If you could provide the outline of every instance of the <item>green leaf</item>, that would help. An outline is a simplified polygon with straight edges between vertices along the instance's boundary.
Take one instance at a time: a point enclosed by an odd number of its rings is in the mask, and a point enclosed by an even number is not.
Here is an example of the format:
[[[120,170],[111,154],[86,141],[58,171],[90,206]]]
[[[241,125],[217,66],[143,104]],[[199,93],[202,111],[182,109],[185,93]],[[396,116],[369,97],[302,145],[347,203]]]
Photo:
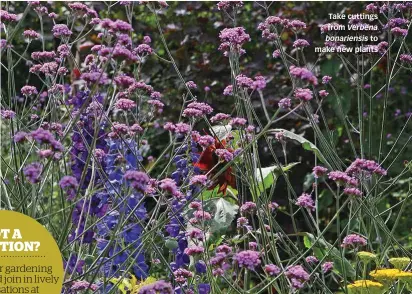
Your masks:
[[[309,241],[309,237],[305,235],[304,238],[304,244],[306,248],[311,248],[311,244],[312,244],[310,240]]]
[[[313,184],[315,181],[315,179],[313,173],[309,173],[305,176],[303,186],[303,191],[305,191],[305,192],[312,188]]]
[[[129,280],[130,279],[124,278],[113,278],[109,280],[112,284],[116,285],[117,283],[117,287],[122,294],[127,294],[132,289],[132,285]]]
[[[165,242],[166,249],[167,247],[170,250],[172,250],[178,247],[178,242],[174,239],[167,239]]]
[[[327,255],[326,259],[332,260],[334,263],[334,269],[340,273],[347,276],[349,278],[355,278],[356,274],[355,270],[349,261],[344,257],[342,258],[339,250],[334,247],[323,238],[319,238],[315,244],[316,237],[310,233],[305,232],[299,234],[303,236],[304,240],[304,244],[307,249],[311,248],[318,259],[322,259]]]
[[[282,174],[281,170],[283,170],[283,172],[286,172],[299,163],[292,163],[288,165],[283,167],[280,167],[277,165],[272,166],[263,168],[258,168],[255,173],[256,175],[257,184],[258,184],[256,188],[257,193],[256,197],[262,194],[265,190],[269,188],[276,183],[278,177]],[[252,195],[255,192],[251,189]]]
[[[212,190],[204,190],[201,194],[201,198],[199,199],[206,200],[218,197],[219,193],[218,195],[219,186],[217,186]],[[238,191],[232,187],[228,186],[227,190],[231,195],[236,196],[238,195]],[[221,192],[220,194],[222,194]]]
[[[214,234],[213,233],[207,241],[207,244],[211,244],[208,247],[208,251],[212,251],[216,249],[216,247],[220,245],[223,241],[225,237],[225,235]]]
[[[321,74],[330,76],[335,77],[339,71],[342,65],[340,61],[332,58],[332,59],[327,60],[321,64],[320,69],[321,67]]]
[[[249,238],[248,235],[238,235],[234,236],[232,239],[231,237],[231,242],[234,244],[239,244],[243,242]]]
[[[330,169],[332,169],[330,165],[317,147],[317,146],[312,143],[302,136],[296,134],[292,132],[282,129],[272,129],[271,132],[280,133],[278,132],[283,132],[284,136],[292,140],[299,142],[305,150],[311,151],[316,154],[319,160],[326,165]]]
[[[220,199],[211,199],[211,201],[215,200],[215,208],[214,217],[212,221],[211,228],[211,232],[217,232],[225,229],[228,228],[234,219],[238,211],[239,207],[238,205],[229,202],[223,198],[218,198]]]
[[[330,208],[334,200],[334,196],[332,192],[329,190],[324,189],[321,193],[320,193],[318,201],[318,209],[321,210]]]

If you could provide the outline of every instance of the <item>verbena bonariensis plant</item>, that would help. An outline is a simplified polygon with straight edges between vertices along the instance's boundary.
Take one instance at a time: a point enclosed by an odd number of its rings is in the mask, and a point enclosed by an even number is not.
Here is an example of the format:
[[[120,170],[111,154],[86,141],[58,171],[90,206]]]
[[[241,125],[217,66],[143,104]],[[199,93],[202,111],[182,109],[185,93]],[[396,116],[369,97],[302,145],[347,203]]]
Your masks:
[[[31,1],[22,12],[16,4],[7,1],[1,11],[1,60],[2,86],[1,99],[2,167],[1,208],[18,211],[36,218],[53,234],[62,252],[65,270],[63,293],[333,293],[404,293],[412,289],[411,257],[409,232],[398,231],[407,220],[411,194],[410,136],[411,128],[410,98],[397,103],[396,91],[409,98],[403,76],[410,77],[412,60],[408,35],[411,24],[412,2],[371,3],[362,8],[365,15],[378,14],[379,42],[368,47],[368,53],[307,55],[314,41],[306,37],[315,30],[321,40],[336,34],[326,22],[317,27],[296,18],[285,8],[265,2],[220,1],[211,13],[221,16],[225,26],[213,31],[220,44],[212,50],[229,67],[221,93],[233,107],[226,109],[208,98],[214,85],[206,85],[203,93],[196,82],[196,75],[186,79],[165,34],[162,19],[170,8],[165,2],[70,3],[49,3]],[[259,44],[271,51],[268,62],[277,62],[277,76],[267,79],[264,68],[248,67],[250,44]],[[166,80],[151,78],[149,62],[154,60],[159,66],[174,70],[178,96],[166,94]],[[136,12],[146,16],[156,32],[150,37],[135,30],[141,20],[134,18]],[[255,33],[238,24],[256,10],[252,20]],[[29,18],[38,19],[39,31],[24,27]],[[270,89],[275,89],[277,102],[275,108],[267,103]],[[351,44],[328,41],[321,45],[337,48]],[[27,77],[17,70],[24,62]],[[178,115],[170,115],[168,108],[177,109]],[[359,25],[367,20],[350,21]]]

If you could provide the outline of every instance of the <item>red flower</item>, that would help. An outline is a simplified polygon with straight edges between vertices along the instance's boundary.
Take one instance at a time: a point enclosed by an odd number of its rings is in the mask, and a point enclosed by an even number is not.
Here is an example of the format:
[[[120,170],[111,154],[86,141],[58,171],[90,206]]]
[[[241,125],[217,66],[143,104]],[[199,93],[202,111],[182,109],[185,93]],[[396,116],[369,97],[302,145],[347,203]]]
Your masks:
[[[197,167],[201,170],[207,173],[210,172],[211,177],[213,177],[219,169],[216,165],[219,164],[219,159],[215,153],[215,149],[221,149],[225,148],[226,142],[225,140],[218,141],[220,140],[215,139],[215,144],[208,147],[201,153],[199,160],[194,166]],[[232,188],[236,188],[236,181],[235,177],[232,172],[232,168],[228,167],[224,172],[220,174],[214,182],[207,190],[212,190],[219,185],[218,193],[223,193],[223,195],[226,195],[227,186],[231,186]],[[230,151],[233,151],[229,148],[226,148]]]

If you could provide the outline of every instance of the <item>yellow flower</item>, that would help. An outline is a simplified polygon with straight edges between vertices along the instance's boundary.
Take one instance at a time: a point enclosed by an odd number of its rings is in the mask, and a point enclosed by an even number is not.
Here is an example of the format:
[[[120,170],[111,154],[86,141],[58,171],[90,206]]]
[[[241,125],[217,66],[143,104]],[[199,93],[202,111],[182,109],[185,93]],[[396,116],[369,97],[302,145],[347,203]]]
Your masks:
[[[402,281],[405,282],[412,284],[412,272],[409,272],[401,271],[398,275],[397,277]]]
[[[397,279],[399,274],[401,273],[401,271],[397,269],[379,269],[369,273],[374,279],[382,283],[391,283]]]
[[[156,279],[152,277],[148,277],[146,280],[142,281],[138,281],[136,277],[134,275],[130,275],[130,278],[114,278],[110,279],[110,282],[116,285],[117,285],[118,290],[123,294],[137,294],[142,287],[153,283],[156,282]]]
[[[411,261],[411,259],[407,257],[399,257],[397,258],[393,258],[389,259],[389,262],[397,269],[403,270]]]
[[[367,264],[371,261],[376,259],[377,256],[374,254],[370,252],[365,251],[361,251],[357,253],[358,258],[363,262],[366,264]]]
[[[133,288],[132,294],[137,294],[142,287],[148,285],[149,285],[156,282],[157,281],[156,279],[152,277],[148,277],[147,279],[139,283],[137,282],[135,282],[135,286]]]
[[[378,282],[376,282],[369,280],[357,280],[352,284],[348,285],[348,289],[350,294],[379,294],[383,293],[384,289],[384,285]]]
[[[411,291],[412,291],[412,272],[407,272],[403,271],[398,274],[398,276],[399,280],[405,283],[408,290]]]

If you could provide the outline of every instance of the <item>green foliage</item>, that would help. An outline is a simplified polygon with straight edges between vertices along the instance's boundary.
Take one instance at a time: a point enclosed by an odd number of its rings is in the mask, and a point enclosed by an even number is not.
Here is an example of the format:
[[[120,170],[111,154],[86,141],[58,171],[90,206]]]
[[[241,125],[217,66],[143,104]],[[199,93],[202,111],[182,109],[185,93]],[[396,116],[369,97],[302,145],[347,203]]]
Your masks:
[[[318,238],[313,235],[309,233],[301,233],[304,237],[304,244],[306,248],[313,250],[315,256],[320,260],[330,260],[334,262],[334,268],[337,272],[342,274],[348,278],[353,279],[356,275],[355,269],[347,259],[343,257],[341,252],[335,247],[331,244],[326,241],[323,237]]]
[[[251,188],[251,193],[255,195],[256,196],[260,196],[265,190],[269,188],[273,185],[276,185],[277,178],[282,174],[282,170],[285,174],[287,172],[299,163],[291,163],[286,166],[282,167],[276,166],[278,165],[262,168],[258,168],[256,171],[257,186],[253,188]]]
[[[296,134],[290,131],[283,129],[273,129],[269,131],[276,133],[282,132],[284,136],[285,137],[301,144],[301,145],[305,150],[312,151],[317,156],[319,160],[323,163],[329,168],[331,168],[330,164],[328,163],[326,159],[320,151],[317,146],[302,136]]]

